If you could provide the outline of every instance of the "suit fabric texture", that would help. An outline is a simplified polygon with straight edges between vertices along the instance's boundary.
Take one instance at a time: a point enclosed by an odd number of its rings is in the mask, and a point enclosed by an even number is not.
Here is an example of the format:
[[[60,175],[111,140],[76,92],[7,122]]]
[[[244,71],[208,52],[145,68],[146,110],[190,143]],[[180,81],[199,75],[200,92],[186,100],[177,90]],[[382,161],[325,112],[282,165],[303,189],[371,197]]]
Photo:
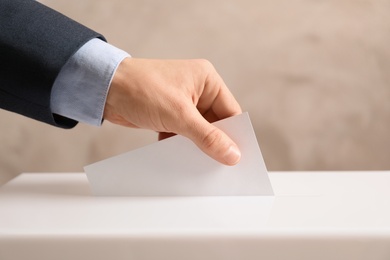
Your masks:
[[[72,128],[78,123],[71,119],[52,113],[50,106],[50,97],[53,84],[61,69],[72,55],[82,46],[93,38],[99,38],[105,40],[103,36],[59,13],[35,1],[29,0],[0,0],[0,108],[8,110],[46,123],[64,128]]]

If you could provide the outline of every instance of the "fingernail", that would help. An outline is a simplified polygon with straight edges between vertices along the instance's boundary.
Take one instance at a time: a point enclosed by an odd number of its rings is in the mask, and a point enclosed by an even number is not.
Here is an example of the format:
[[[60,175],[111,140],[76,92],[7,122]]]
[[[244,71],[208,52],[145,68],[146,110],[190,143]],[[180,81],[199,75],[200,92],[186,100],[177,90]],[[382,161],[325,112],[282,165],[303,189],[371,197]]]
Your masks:
[[[241,153],[238,148],[234,145],[231,145],[227,151],[224,157],[226,164],[230,165],[234,165],[238,163],[241,157]]]

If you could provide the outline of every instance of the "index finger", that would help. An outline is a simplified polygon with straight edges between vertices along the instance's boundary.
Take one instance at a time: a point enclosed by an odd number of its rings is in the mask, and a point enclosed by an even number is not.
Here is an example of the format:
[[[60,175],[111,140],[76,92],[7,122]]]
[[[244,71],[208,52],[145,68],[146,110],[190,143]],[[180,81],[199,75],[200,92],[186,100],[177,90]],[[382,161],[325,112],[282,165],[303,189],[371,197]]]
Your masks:
[[[241,108],[237,101],[232,94],[219,74],[218,74],[213,67],[213,71],[209,73],[206,79],[204,89],[202,94],[199,99],[197,107],[200,113],[210,122],[229,117],[242,113]]]

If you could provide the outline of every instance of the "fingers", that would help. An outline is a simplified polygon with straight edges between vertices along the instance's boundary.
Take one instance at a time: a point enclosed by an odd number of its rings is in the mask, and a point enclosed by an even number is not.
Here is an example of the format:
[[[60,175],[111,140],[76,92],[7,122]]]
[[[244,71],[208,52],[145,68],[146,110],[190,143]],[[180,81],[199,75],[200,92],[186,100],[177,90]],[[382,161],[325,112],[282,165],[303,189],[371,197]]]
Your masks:
[[[241,114],[242,111],[238,103],[220,76],[216,71],[214,67],[210,64],[207,77],[205,83],[204,90],[198,102],[197,106],[202,115],[210,122],[236,115]]]
[[[189,121],[185,125],[186,128],[182,130],[181,134],[189,138],[204,152],[212,158],[224,164],[229,165],[234,165],[238,163],[241,157],[241,154],[236,144],[222,131],[216,127],[212,125],[196,111],[193,111],[191,116],[187,117]]]
[[[201,150],[212,158],[226,165],[234,165],[238,163],[241,157],[241,154],[236,144],[222,131],[209,123],[241,113],[241,108],[211,63],[201,60],[199,64],[204,67],[198,71],[206,72],[201,74],[200,78],[204,77],[203,86],[197,89],[202,89],[199,99],[195,107],[193,103],[189,100],[182,111],[185,111],[185,115],[181,115],[181,123],[179,129],[175,129],[177,133],[185,136],[192,140]],[[160,134],[160,138],[165,136]]]

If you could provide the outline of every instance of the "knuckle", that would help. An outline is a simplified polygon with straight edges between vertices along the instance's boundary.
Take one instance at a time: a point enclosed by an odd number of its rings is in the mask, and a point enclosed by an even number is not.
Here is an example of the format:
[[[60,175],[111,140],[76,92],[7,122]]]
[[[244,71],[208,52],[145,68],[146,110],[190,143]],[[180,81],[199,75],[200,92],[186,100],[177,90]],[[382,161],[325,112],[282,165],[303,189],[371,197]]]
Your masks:
[[[205,149],[210,150],[210,149],[213,150],[213,148],[217,147],[217,144],[221,141],[222,137],[222,135],[220,131],[219,131],[215,128],[214,128],[202,138],[202,145]]]
[[[206,59],[199,59],[198,62],[200,65],[208,70],[213,69],[214,67],[210,61]]]

